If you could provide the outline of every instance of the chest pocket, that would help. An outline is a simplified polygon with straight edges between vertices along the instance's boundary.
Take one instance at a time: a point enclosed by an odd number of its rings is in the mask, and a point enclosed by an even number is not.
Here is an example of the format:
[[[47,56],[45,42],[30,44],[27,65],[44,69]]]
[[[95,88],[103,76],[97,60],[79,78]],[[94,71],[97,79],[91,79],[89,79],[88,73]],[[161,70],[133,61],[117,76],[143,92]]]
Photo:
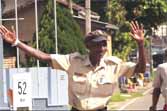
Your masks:
[[[118,80],[117,69],[116,71],[117,67],[118,66],[114,65],[112,66],[110,67],[112,68],[108,68],[105,73],[103,72],[104,73],[99,73],[99,74],[98,81],[97,79],[98,84],[105,84],[116,83]]]
[[[98,92],[97,90],[101,91],[103,92],[99,92],[99,95],[103,96],[104,97],[111,96],[113,93],[114,89],[116,85],[116,79],[113,79],[116,77],[112,76],[114,77],[109,77],[105,75],[102,75],[98,78],[97,83],[97,87],[96,91]]]
[[[86,92],[87,86],[87,79],[86,75],[78,73],[74,73],[73,78],[72,76],[73,81],[72,88],[74,93],[79,94],[84,94]]]
[[[98,79],[97,81],[99,85],[108,84],[109,84],[117,82],[116,77],[113,75],[109,77],[105,76],[106,75],[101,75]]]

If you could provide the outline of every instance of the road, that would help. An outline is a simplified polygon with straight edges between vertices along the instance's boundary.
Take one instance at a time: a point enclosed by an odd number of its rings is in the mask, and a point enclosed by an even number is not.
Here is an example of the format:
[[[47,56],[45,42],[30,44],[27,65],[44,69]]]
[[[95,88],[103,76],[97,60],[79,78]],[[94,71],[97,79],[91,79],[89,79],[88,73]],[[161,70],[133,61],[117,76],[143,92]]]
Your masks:
[[[152,94],[151,96],[152,89],[151,89],[147,91],[144,96],[132,99],[133,100],[130,100],[119,109],[117,110],[148,110],[152,102],[151,99],[152,101]],[[162,96],[161,95],[158,103],[157,108],[159,110],[163,108],[164,101]]]

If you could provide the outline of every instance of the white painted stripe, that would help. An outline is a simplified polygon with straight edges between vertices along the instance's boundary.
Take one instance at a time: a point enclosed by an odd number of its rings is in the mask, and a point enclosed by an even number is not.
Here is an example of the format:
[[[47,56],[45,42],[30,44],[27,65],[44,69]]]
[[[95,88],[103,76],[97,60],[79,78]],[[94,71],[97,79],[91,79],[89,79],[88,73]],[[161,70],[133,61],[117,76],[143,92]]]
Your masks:
[[[117,110],[123,110],[128,106],[133,103],[138,99],[140,98],[138,97],[139,98],[135,98],[133,99],[129,102],[123,106],[119,109]],[[145,95],[153,89],[151,88],[150,88],[143,93],[141,94]]]
[[[142,93],[144,95],[145,95],[151,91],[152,90],[154,89],[152,88],[149,89]]]
[[[138,99],[136,98],[133,99],[129,102],[123,106],[119,109],[117,110],[123,110],[128,106],[133,103]]]

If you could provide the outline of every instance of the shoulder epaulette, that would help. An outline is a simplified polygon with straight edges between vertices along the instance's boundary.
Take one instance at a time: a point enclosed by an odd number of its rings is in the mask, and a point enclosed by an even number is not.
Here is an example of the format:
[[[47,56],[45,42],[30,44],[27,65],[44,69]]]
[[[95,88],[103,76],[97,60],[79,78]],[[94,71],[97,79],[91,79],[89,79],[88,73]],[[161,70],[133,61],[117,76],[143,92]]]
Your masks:
[[[76,52],[74,53],[72,53],[71,56],[73,59],[79,59],[83,60],[84,58],[80,53]]]
[[[119,64],[123,61],[121,59],[115,56],[109,56],[111,57],[106,57],[105,60],[107,62],[111,62],[117,64]]]

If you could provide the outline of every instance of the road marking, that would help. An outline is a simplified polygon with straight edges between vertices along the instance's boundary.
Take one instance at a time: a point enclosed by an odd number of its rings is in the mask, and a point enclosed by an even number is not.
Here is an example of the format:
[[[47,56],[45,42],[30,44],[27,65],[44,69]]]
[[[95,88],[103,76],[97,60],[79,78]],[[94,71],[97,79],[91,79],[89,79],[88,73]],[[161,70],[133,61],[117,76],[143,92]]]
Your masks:
[[[143,95],[145,95],[153,89],[154,88],[151,88],[149,89],[144,92],[143,91]]]
[[[117,110],[123,110],[128,106],[133,103],[138,99],[140,98],[138,97],[139,98],[135,98],[133,99],[129,102],[123,106],[119,109]],[[154,88],[150,88],[143,93],[141,94],[145,95],[153,89]]]
[[[129,105],[133,103],[138,99],[136,98],[134,99],[133,99],[129,102],[123,106],[119,109],[117,110],[123,110]]]

